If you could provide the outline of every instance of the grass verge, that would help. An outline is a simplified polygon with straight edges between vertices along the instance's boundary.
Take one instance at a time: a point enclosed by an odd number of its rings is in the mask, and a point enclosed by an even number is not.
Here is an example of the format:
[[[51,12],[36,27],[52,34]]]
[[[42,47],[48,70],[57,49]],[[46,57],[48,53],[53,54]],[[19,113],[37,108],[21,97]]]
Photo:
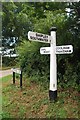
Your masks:
[[[78,116],[79,108],[79,100],[78,102],[79,93],[75,90],[71,88],[66,89],[58,88],[58,98],[57,102],[50,102],[49,100],[48,93],[49,91],[47,87],[45,90],[44,86],[42,86],[39,84],[38,84],[31,82],[28,80],[23,79],[23,86],[22,90],[20,89],[19,84],[19,78],[16,79],[16,82],[14,86],[12,83],[11,76],[6,77],[8,78],[4,77],[2,81],[3,87],[2,91],[3,95],[2,100],[3,98],[2,106],[3,114],[2,112],[2,117],[5,118],[24,118],[56,118],[75,118],[79,119],[79,114]]]

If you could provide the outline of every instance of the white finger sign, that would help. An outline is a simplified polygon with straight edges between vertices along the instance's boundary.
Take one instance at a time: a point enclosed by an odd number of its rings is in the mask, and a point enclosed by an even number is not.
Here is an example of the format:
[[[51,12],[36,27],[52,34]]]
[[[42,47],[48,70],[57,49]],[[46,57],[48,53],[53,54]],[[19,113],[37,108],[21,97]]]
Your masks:
[[[50,47],[41,47],[40,50],[40,54],[50,54]]]
[[[28,39],[32,41],[36,41],[40,42],[49,43],[51,42],[51,38],[53,37],[50,36],[45,34],[34,32],[29,31],[28,34]]]
[[[73,51],[73,46],[71,45],[64,45],[62,46],[56,46],[56,50],[55,53],[58,54],[71,54]]]

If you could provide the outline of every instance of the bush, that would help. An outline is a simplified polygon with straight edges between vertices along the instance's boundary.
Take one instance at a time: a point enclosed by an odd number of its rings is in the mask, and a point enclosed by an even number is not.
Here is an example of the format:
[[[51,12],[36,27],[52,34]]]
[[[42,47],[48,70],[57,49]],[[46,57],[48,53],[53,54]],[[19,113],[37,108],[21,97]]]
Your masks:
[[[17,61],[16,62],[16,58],[12,57],[3,57],[2,60],[2,66],[4,67],[8,67],[15,66]]]
[[[34,42],[30,42],[24,41],[24,42],[20,44],[22,45],[18,47],[19,59],[18,57],[19,63],[19,64],[22,68],[24,73],[26,73],[26,76],[30,77],[30,78],[35,80],[33,81],[43,81],[45,77],[45,79],[46,81],[49,77],[49,61],[50,63],[49,59],[49,55],[41,55],[40,52],[40,47],[44,46],[42,45],[46,46],[43,44],[43,45],[40,43]]]

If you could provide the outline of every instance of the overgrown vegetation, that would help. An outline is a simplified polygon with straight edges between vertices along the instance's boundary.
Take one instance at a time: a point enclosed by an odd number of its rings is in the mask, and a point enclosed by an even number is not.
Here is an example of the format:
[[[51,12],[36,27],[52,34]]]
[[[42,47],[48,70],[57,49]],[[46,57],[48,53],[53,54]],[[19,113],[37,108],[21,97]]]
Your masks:
[[[64,3],[62,8],[61,6],[63,5],[60,3],[52,3],[55,9],[54,10],[49,8],[50,9],[46,9],[45,6],[48,7],[52,6],[51,3],[48,3],[44,5],[44,3],[37,3],[33,4],[34,3],[30,4],[32,5],[28,4],[34,13],[34,17],[33,14],[30,19],[32,23],[33,28],[30,28],[30,31],[31,30],[43,33],[50,34],[49,31],[50,27],[55,26],[57,27],[57,45],[59,45],[72,44],[74,48],[74,51],[72,55],[59,55],[57,56],[58,64],[58,82],[62,84],[65,88],[66,84],[70,85],[67,87],[74,86],[75,88],[76,83],[79,83],[79,73],[80,75],[79,66],[79,44],[79,14],[77,10],[78,8],[79,10],[79,5],[80,3]],[[44,44],[31,42],[28,42],[27,39],[22,39],[22,41],[18,48],[19,58],[19,63],[25,73],[26,74],[32,79],[36,81],[48,81],[49,79],[49,65],[50,61],[49,59],[49,55],[40,55],[40,47],[45,46],[49,46],[48,44]],[[68,8],[70,9],[70,13],[66,12],[66,8]],[[34,7],[35,9],[35,10],[33,9]],[[75,20],[76,18],[76,22]],[[77,62],[76,60],[77,58]],[[44,11],[46,12],[43,12]],[[29,32],[29,29],[28,30]]]
[[[11,67],[16,65],[17,63],[15,57],[3,57],[2,60],[2,69],[5,67]]]
[[[50,118],[54,119],[61,118],[70,118],[74,119],[79,118],[79,113],[78,115],[79,109],[79,100],[78,102],[79,93],[75,90],[73,88],[63,89],[63,88],[61,89],[58,85],[58,101],[56,103],[52,103],[49,101],[48,92],[49,92],[48,88],[44,88],[44,86],[42,85],[31,82],[27,79],[23,79],[23,89],[21,90],[19,86],[19,79],[16,79],[16,83],[14,86],[12,83],[11,76],[7,76],[9,77],[4,77],[2,80],[3,89],[2,92],[3,97],[1,98],[3,99],[2,106],[3,113],[2,114],[2,118],[4,119],[8,119],[12,118],[16,119],[16,118],[20,119],[26,118],[24,119],[33,118]],[[5,81],[6,79],[6,83]]]
[[[58,78],[59,82],[63,82],[61,83],[66,85],[70,80],[70,85],[73,81],[74,85],[76,81],[78,83],[80,82],[79,78],[80,74],[79,65],[80,65],[79,50],[80,46],[79,42],[80,34],[80,22],[79,17],[80,19],[79,6],[80,2],[70,3],[53,2],[51,3],[46,2],[46,3],[37,2],[27,3],[17,3],[11,2],[13,3],[3,3],[3,18],[2,16],[3,28],[2,26],[3,32],[2,31],[3,37],[3,45],[6,49],[6,47],[14,48],[18,46],[18,55],[19,53],[18,61],[20,68],[21,66],[23,70],[25,74],[26,74],[33,79],[34,79],[35,76],[36,80],[40,80],[45,81],[49,80],[49,63],[50,63],[49,59],[49,55],[40,55],[39,51],[41,46],[50,46],[47,44],[43,44],[39,43],[29,42],[28,41],[27,35],[29,30],[43,33],[48,34],[50,34],[49,31],[52,26],[56,26],[57,28],[57,45],[59,45],[72,44],[74,48],[74,51],[72,55],[58,55]],[[7,58],[6,60],[2,62],[8,65],[9,63],[11,64],[15,63],[7,62]],[[6,22],[7,20],[7,24]]]

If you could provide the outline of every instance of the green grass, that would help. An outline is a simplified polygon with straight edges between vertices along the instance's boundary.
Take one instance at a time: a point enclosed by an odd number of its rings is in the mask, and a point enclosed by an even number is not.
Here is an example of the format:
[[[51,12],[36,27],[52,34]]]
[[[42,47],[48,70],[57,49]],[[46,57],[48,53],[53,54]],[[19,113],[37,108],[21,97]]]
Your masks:
[[[10,75],[0,78],[0,81],[1,79],[3,83],[4,82],[8,81],[12,79],[12,75]]]
[[[75,90],[74,90],[71,88],[65,90],[65,89],[58,88],[58,98],[57,102],[51,102],[50,103],[48,94],[49,90],[47,87],[45,90],[44,86],[39,85],[35,83],[29,82],[31,81],[25,80],[23,78],[23,89],[21,90],[19,86],[19,78],[14,86],[9,80],[13,77],[11,76],[6,76],[8,77],[4,77],[2,81],[3,81],[3,91],[2,89],[3,95],[3,99],[2,108],[3,112],[2,117],[5,118],[78,118],[79,105],[78,102],[78,92]],[[6,82],[6,88],[5,85],[5,80]],[[73,98],[75,97],[76,99]]]

